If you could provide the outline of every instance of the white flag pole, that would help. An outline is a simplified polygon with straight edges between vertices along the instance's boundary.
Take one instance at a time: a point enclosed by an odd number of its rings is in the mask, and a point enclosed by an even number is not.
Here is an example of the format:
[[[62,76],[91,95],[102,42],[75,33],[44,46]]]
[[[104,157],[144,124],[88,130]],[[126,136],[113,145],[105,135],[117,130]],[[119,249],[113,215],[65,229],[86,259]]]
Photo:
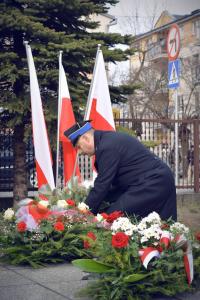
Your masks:
[[[61,97],[61,71],[62,55],[63,51],[59,51],[59,80],[58,97],[58,108],[57,125],[57,142],[56,159],[56,187],[58,187],[59,169],[59,142],[60,136],[59,132],[60,126],[60,117],[62,100]]]

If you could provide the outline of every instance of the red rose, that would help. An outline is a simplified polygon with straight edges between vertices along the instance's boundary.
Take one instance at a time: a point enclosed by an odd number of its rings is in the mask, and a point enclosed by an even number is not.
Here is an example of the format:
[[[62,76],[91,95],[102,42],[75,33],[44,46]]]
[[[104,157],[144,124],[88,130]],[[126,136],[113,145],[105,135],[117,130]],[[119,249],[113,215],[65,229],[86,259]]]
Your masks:
[[[75,206],[76,205],[74,200],[70,199],[67,199],[66,201],[68,205],[73,206]]]
[[[198,232],[195,234],[195,238],[200,242],[200,232]]]
[[[116,234],[112,236],[112,246],[116,248],[123,248],[127,246],[129,241],[129,235],[128,237],[125,233],[121,232],[117,232]]]
[[[87,235],[87,237],[95,241],[96,239],[96,237],[94,233],[92,232],[88,232]],[[90,248],[91,245],[90,244],[88,240],[84,240],[84,248],[86,249]]]
[[[64,224],[61,222],[56,222],[54,225],[54,229],[57,231],[63,231],[64,229]]]
[[[27,226],[25,222],[23,221],[22,221],[17,224],[17,228],[19,232],[25,232],[27,228]]]
[[[115,211],[113,212],[108,215],[107,214],[106,220],[107,222],[112,223],[112,222],[120,217],[122,217],[124,215],[123,212],[119,211]]]

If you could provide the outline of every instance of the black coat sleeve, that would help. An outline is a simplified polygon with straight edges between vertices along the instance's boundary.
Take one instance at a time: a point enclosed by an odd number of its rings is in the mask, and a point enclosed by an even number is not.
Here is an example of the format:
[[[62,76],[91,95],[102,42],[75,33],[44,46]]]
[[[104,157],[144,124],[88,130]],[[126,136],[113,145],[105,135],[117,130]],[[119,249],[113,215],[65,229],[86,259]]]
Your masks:
[[[106,149],[102,151],[101,151],[100,155],[98,159],[98,175],[94,183],[94,187],[91,190],[86,200],[86,203],[90,208],[93,213],[96,214],[101,203],[105,198],[105,197],[108,192],[115,177],[117,173],[120,161],[120,154],[117,152],[113,153],[113,149]]]

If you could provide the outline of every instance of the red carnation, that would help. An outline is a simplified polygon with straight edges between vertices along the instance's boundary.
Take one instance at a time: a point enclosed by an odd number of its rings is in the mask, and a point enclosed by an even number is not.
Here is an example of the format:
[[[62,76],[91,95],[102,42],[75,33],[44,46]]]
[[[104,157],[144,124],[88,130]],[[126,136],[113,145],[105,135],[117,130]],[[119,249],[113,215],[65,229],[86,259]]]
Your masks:
[[[105,219],[107,219],[108,215],[107,213],[101,213],[101,216]]]
[[[64,224],[61,222],[56,222],[54,225],[54,229],[57,231],[63,231],[64,229]]]
[[[75,206],[76,205],[74,200],[70,199],[67,199],[66,201],[69,206]]]
[[[20,232],[25,232],[27,228],[27,226],[25,222],[23,221],[22,221],[18,223],[17,226],[17,230]]]
[[[88,232],[87,235],[87,237],[95,241],[96,239],[96,237],[94,233],[92,232]],[[90,248],[91,245],[90,244],[88,240],[84,240],[84,248],[86,249]]]
[[[200,243],[200,232],[197,232],[195,235],[196,241],[197,239]]]
[[[108,215],[107,214],[106,220],[107,222],[112,223],[112,222],[120,217],[122,217],[124,215],[123,212],[119,211],[115,211],[113,212]]]
[[[112,246],[116,248],[123,248],[127,246],[129,241],[129,236],[127,235],[123,232],[117,232],[116,234],[112,236]]]

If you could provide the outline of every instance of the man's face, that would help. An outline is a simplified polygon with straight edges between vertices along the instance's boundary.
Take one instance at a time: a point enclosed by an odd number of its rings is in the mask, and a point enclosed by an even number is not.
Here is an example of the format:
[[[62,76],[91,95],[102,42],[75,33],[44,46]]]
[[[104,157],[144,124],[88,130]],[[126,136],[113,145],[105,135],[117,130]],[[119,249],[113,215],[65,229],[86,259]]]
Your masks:
[[[80,154],[85,154],[89,156],[90,156],[94,155],[95,151],[94,144],[94,139],[92,135],[90,134],[86,133],[82,135],[78,140],[77,145],[76,143],[76,148],[77,148]]]

